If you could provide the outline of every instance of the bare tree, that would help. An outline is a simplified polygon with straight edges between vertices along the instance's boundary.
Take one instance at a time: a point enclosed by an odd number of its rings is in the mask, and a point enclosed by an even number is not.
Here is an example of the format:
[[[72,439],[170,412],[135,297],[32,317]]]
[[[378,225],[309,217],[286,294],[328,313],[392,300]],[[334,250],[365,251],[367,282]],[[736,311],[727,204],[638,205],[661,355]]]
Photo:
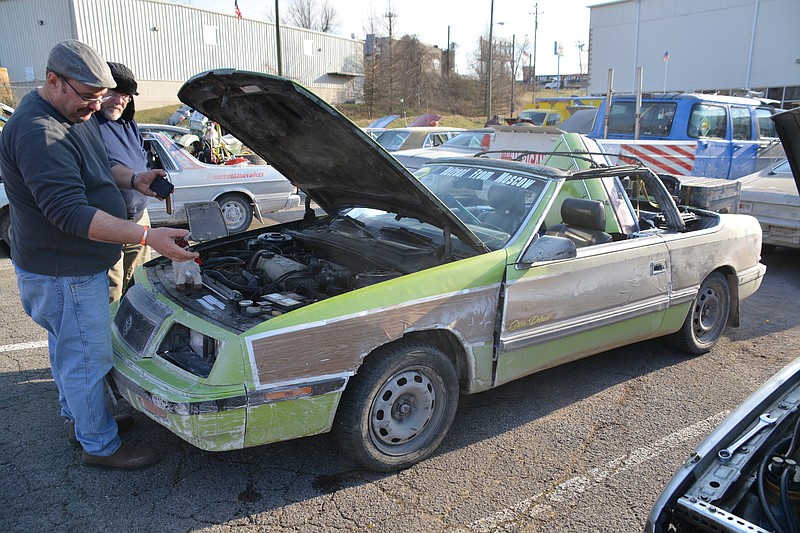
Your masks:
[[[336,10],[327,0],[323,0],[320,6],[316,0],[292,0],[286,16],[290,24],[300,27],[317,31],[331,33],[335,28],[338,14]]]
[[[320,8],[319,18],[318,16],[319,24],[318,31],[330,33],[334,30],[337,24],[338,13],[332,5],[325,0]]]
[[[494,38],[492,44],[492,108],[498,110],[505,110],[509,109],[512,78],[511,65],[515,52],[510,41]],[[481,37],[479,41],[479,48],[474,55],[472,64],[474,72],[484,89],[480,97],[485,110],[488,80],[488,72],[489,44],[488,39]]]

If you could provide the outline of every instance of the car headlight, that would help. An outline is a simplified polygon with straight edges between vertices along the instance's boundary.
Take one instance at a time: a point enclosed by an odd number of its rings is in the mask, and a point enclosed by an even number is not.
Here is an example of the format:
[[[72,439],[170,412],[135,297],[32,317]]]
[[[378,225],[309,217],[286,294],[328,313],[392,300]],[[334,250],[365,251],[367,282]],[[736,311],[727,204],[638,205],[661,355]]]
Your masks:
[[[202,378],[207,378],[211,371],[219,353],[219,341],[202,333],[175,322],[163,339],[157,351],[156,355],[182,369]]]

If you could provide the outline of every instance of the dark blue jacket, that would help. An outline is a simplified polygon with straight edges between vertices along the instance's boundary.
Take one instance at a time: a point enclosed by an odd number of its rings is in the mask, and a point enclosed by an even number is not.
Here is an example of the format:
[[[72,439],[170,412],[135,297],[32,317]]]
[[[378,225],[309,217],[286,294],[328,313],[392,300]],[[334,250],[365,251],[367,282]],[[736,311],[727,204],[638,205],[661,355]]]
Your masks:
[[[147,154],[136,122],[119,119],[115,121],[109,121],[99,112],[95,114],[99,125],[101,134],[105,143],[112,166],[116,164],[121,164],[136,172],[143,172],[147,170]],[[137,191],[131,190],[123,190],[122,194],[127,207],[127,217],[132,220],[138,220],[146,208],[149,198]]]

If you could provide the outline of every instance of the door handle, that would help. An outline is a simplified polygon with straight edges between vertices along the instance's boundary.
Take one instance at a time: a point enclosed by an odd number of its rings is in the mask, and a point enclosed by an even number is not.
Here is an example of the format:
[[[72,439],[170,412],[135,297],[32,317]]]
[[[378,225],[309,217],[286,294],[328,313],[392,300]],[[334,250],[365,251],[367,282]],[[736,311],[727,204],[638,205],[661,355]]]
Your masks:
[[[650,271],[651,275],[655,275],[667,272],[666,260],[660,260],[658,261],[652,261],[650,267]]]

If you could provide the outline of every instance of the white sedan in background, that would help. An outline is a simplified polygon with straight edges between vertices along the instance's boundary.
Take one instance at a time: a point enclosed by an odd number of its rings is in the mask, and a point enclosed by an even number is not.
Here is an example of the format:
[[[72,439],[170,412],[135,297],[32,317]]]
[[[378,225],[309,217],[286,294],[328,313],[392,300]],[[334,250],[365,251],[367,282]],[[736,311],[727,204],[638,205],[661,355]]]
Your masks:
[[[253,165],[243,163],[239,165],[214,165],[201,163],[183,147],[165,134],[143,131],[144,140],[151,168],[163,168],[168,174],[168,178],[174,185],[172,214],[167,213],[165,202],[153,198],[147,206],[152,225],[188,225],[188,218],[186,208],[187,204],[217,201],[220,207],[229,234],[245,231],[251,224],[254,217],[263,222],[262,214],[297,207],[301,201],[295,187],[270,165]],[[0,181],[0,245],[9,251],[11,222],[8,199],[4,187]]]
[[[262,222],[262,214],[297,207],[301,201],[295,187],[270,165],[239,164],[235,165],[222,164],[218,165],[202,163],[178,143],[161,133],[144,133],[144,142],[150,161],[150,167],[164,169],[174,186],[172,214],[167,213],[165,202],[153,198],[147,206],[152,225],[188,225],[186,204],[216,201],[220,206],[229,234],[246,230],[251,224],[254,216]]]

